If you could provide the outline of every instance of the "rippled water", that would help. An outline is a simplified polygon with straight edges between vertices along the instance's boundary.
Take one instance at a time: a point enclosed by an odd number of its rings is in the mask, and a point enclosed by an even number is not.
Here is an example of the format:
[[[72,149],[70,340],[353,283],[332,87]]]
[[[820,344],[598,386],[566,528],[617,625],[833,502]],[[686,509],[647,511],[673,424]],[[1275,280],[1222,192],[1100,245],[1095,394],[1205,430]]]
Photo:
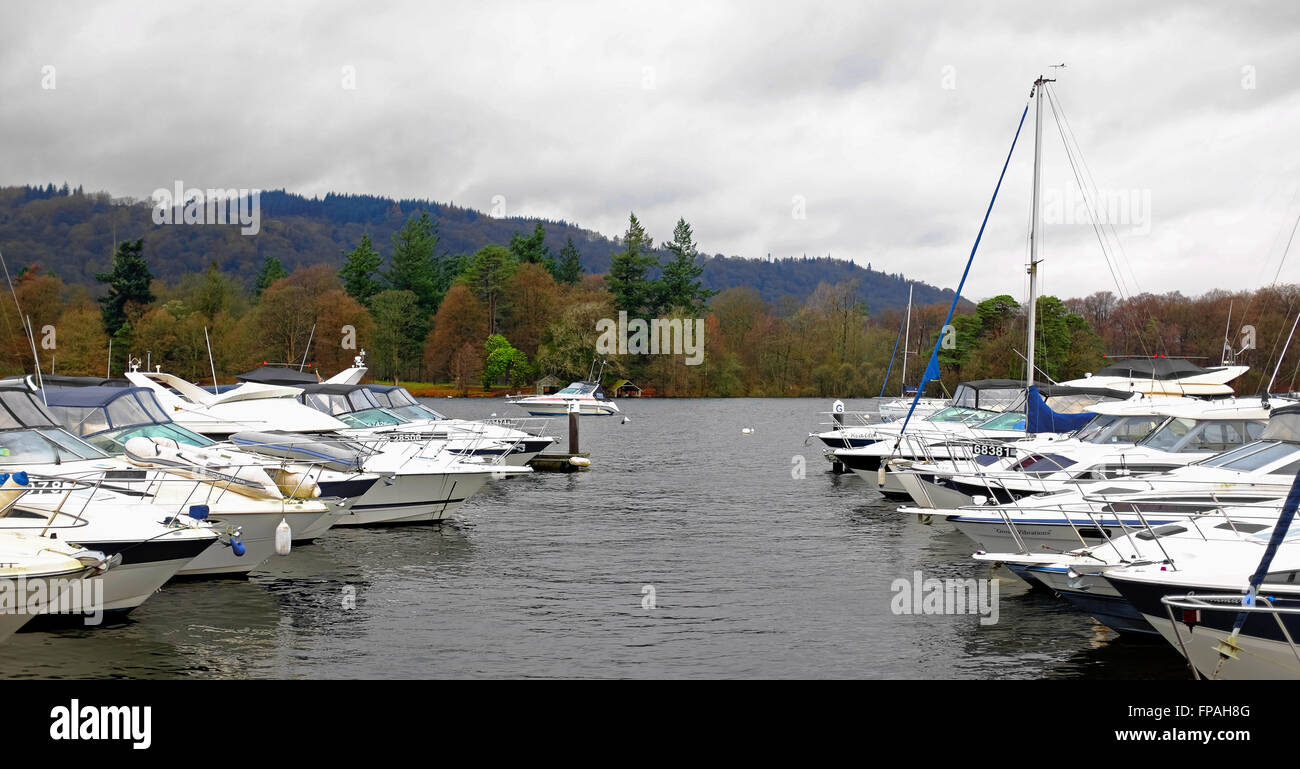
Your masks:
[[[592,451],[592,470],[572,475],[539,474],[497,483],[462,507],[457,525],[335,530],[245,580],[170,584],[119,626],[21,634],[0,647],[0,675],[7,677],[352,678],[401,677],[592,677],[1185,678],[1182,660],[1165,643],[1123,640],[1066,604],[1007,578],[1001,583],[999,623],[982,627],[975,616],[894,615],[890,584],[920,568],[926,577],[986,577],[990,570],[969,560],[973,545],[945,523],[925,526],[902,514],[855,476],[831,476],[816,444],[803,442],[830,404],[808,399],[648,400],[620,401],[630,420],[583,418],[583,449]],[[447,399],[432,404],[452,416],[515,415],[516,409],[499,401]],[[643,587],[653,586],[656,608],[643,608]],[[792,477],[799,456],[806,458],[806,478]],[[347,591],[355,592],[355,609],[342,608]]]

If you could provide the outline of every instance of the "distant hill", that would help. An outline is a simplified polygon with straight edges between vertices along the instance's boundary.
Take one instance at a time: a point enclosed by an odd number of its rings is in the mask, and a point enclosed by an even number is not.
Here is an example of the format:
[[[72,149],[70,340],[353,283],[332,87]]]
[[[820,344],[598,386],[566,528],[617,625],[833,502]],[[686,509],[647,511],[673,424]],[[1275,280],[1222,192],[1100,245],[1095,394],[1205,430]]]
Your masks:
[[[412,213],[426,210],[439,226],[439,251],[451,254],[470,253],[490,243],[507,244],[514,233],[531,231],[537,218],[495,218],[473,209],[425,200],[396,200],[368,195],[330,194],[313,199],[275,189],[261,193],[261,232],[255,236],[242,236],[237,225],[155,225],[149,203],[50,184],[44,187],[0,187],[0,248],[12,271],[36,262],[67,282],[87,285],[98,291],[94,275],[108,269],[115,242],[144,237],[145,255],[155,275],[169,281],[205,269],[214,259],[221,270],[251,285],[264,256],[276,257],[289,269],[319,263],[341,265],[343,252],[354,247],[364,233],[370,233],[377,248],[386,256],[391,250],[391,237]],[[704,285],[715,290],[750,285],[769,303],[790,295],[803,300],[822,282],[859,281],[859,293],[873,315],[906,306],[909,282],[901,275],[881,273],[845,260],[827,257],[759,259],[719,255],[704,257]],[[556,253],[571,236],[588,274],[608,271],[610,255],[620,249],[619,240],[561,221],[541,220],[547,231],[547,245]],[[914,302],[921,305],[952,301],[953,291],[916,282]]]

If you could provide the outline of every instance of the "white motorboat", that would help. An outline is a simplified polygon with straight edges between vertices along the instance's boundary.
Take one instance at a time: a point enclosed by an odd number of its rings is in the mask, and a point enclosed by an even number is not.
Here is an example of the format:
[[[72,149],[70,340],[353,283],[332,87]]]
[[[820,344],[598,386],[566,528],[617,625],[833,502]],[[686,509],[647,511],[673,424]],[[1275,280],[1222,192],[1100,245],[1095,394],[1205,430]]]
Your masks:
[[[571,405],[576,404],[582,416],[605,416],[619,413],[619,408],[605,393],[601,384],[595,381],[576,381],[555,393],[546,395],[517,396],[507,401],[524,409],[532,416],[562,416],[569,413]]]
[[[912,415],[915,422],[925,423],[922,428],[930,427],[930,423],[947,425],[934,428],[941,431],[953,427],[955,423],[972,424],[989,419],[1024,401],[1024,383],[1018,380],[986,379],[960,383],[953,398],[945,402],[942,408],[928,414],[918,412]],[[832,430],[813,434],[831,450],[857,448],[863,448],[887,439],[896,439],[903,427],[902,422],[896,420],[873,424],[843,424]],[[837,461],[829,453],[825,455],[828,461]],[[907,411],[905,407],[898,416],[906,416]]]
[[[1100,387],[1156,395],[1185,396],[1220,396],[1233,394],[1233,389],[1227,384],[1249,371],[1249,366],[1224,365],[1207,368],[1200,367],[1184,359],[1155,356],[1134,356],[1114,358],[1115,362],[1086,377],[1061,383],[1066,385],[1086,387]]]
[[[890,461],[906,460],[936,462],[969,457],[971,445],[1001,446],[1026,437],[1027,418],[1024,412],[1026,401],[1023,391],[1019,401],[1006,411],[998,412],[951,406],[927,418],[910,422],[906,433],[896,428],[890,437],[884,430],[892,425],[881,426],[880,441],[862,448],[833,451],[832,457],[869,482],[887,498],[910,500],[909,491],[890,469]],[[1081,388],[1041,385],[1045,403],[1056,413],[1077,414],[1091,405],[1127,397],[1121,392],[1099,388]]]
[[[996,446],[976,442],[969,444],[967,457],[932,462],[912,461],[890,464],[917,507],[941,509],[974,505],[976,496],[1004,503],[1032,495],[1060,491],[1080,481],[1101,480],[1163,473],[1258,439],[1265,428],[1270,412],[1256,400],[1205,401],[1185,398],[1141,397],[1125,401],[1092,404],[1087,410],[1098,415],[1075,433],[1034,437]]]
[[[948,520],[985,551],[1036,554],[1046,551],[1067,552],[1142,529],[1171,524],[1227,506],[1274,502],[1285,497],[1300,466],[1300,404],[1274,409],[1260,439],[1163,474],[1078,482],[1065,491],[1025,497],[1006,504],[989,504],[949,509],[900,508],[900,512],[928,515]]]
[[[92,615],[95,610],[93,584],[89,578],[102,574],[114,564],[107,555],[67,543],[63,543],[25,532],[0,529],[0,595],[6,597],[0,603],[0,644],[40,614],[53,613],[76,613]]]
[[[87,387],[79,388],[47,388],[42,392],[51,414],[88,443],[124,461],[114,473],[114,489],[171,509],[185,509],[193,505],[205,505],[215,525],[229,529],[240,546],[211,547],[178,572],[178,576],[193,577],[246,574],[260,567],[275,554],[276,531],[282,521],[290,528],[292,541],[308,542],[324,534],[343,512],[318,497],[319,490],[268,459],[217,446],[213,442],[171,422],[154,398],[154,390],[135,387]],[[71,479],[83,477],[84,472],[68,466],[62,476]]]
[[[166,411],[179,424],[210,436],[228,438],[241,450],[298,461],[291,469],[318,485],[322,495],[346,498],[342,506],[348,512],[333,524],[339,526],[435,522],[447,519],[490,479],[532,472],[530,468],[505,465],[497,456],[490,462],[481,457],[456,455],[446,451],[447,441],[388,434],[370,425],[354,426],[299,401],[305,394],[303,388],[247,383],[220,394],[225,400],[216,405],[204,397],[212,395],[194,385],[179,387],[177,378],[157,372],[132,372],[126,376],[135,384],[165,393],[174,405]],[[341,472],[329,469],[322,463],[320,447],[339,447],[356,454],[358,471]],[[257,418],[244,423],[239,404],[258,403]],[[345,386],[350,397],[358,388],[330,383],[318,387]],[[329,429],[299,430],[304,423]],[[248,398],[237,397],[243,388],[250,388]],[[277,415],[284,415],[283,423],[277,422]],[[168,400],[158,395],[165,408]]]
[[[1288,530],[1251,602],[1247,598],[1251,576],[1255,573],[1274,530],[1270,527],[1253,535],[1248,541],[1232,545],[1216,542],[1203,546],[1208,556],[1193,564],[1183,562],[1175,567],[1156,563],[1106,571],[1103,577],[1159,634],[1186,658],[1201,678],[1228,680],[1300,680],[1300,653],[1295,640],[1300,632],[1300,531]]]

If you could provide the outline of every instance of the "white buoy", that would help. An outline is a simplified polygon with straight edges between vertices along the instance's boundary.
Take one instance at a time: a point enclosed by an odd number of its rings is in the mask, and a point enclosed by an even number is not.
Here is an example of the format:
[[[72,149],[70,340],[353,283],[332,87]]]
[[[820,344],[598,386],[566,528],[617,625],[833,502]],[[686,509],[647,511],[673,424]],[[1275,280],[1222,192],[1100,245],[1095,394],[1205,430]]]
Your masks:
[[[742,430],[742,434],[749,435],[754,433],[752,432],[754,432],[752,428],[743,428]]]
[[[626,424],[630,422],[630,418],[626,416],[625,415],[622,419],[622,424]]]
[[[275,550],[278,555],[284,556],[290,554],[292,543],[292,535],[290,526],[283,517],[281,521],[277,526],[275,532]]]

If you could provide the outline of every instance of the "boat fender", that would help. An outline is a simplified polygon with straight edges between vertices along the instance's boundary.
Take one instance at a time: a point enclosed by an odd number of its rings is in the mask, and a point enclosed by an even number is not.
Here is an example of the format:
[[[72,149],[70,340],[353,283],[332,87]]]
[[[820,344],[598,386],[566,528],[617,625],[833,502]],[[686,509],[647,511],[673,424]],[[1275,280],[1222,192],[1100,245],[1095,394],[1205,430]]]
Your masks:
[[[878,486],[883,487],[886,482],[886,470],[883,461],[881,465],[878,469],[877,474],[877,480]]]
[[[283,517],[281,521],[277,526],[275,532],[275,550],[278,555],[284,556],[289,554],[291,550],[292,538],[291,528]]]
[[[238,557],[243,557],[246,552],[246,546],[238,539],[232,539],[230,544],[233,552]]]
[[[0,483],[0,509],[7,507],[20,498],[28,489],[29,480],[26,473],[21,471],[11,475],[2,473],[3,479]]]
[[[569,458],[569,463],[574,466],[581,467],[590,467],[590,459],[585,457],[577,456],[573,456]]]
[[[271,478],[284,497],[304,499],[314,499],[322,495],[318,485],[301,473],[294,473],[278,468],[269,471]]]

